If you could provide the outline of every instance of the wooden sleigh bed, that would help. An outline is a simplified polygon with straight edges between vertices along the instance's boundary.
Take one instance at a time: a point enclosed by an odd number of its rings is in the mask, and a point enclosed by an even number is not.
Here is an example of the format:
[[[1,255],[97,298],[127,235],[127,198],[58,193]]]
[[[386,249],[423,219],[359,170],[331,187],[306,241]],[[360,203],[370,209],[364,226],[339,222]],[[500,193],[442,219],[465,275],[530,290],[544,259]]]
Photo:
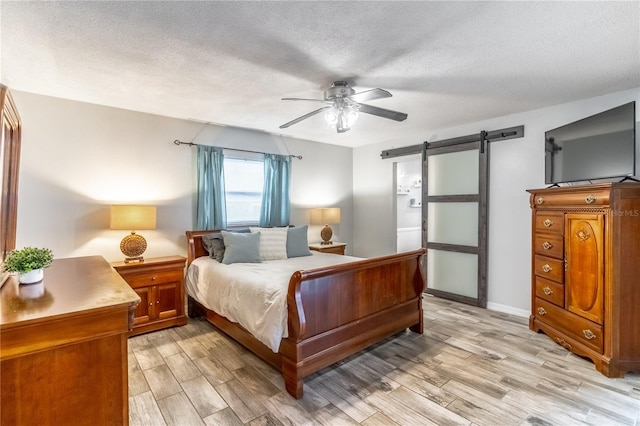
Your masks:
[[[287,296],[287,314],[288,336],[281,341],[278,354],[249,333],[245,328],[210,310],[189,295],[189,315],[193,317],[199,314],[205,317],[209,322],[247,348],[283,374],[286,390],[298,400],[303,394],[303,378],[407,328],[416,333],[423,333],[422,293],[425,285],[420,268],[420,261],[426,250],[422,249],[414,251],[308,270],[295,272],[290,278]],[[188,245],[188,266],[198,257],[209,256],[202,243],[202,236],[215,231],[187,231]]]

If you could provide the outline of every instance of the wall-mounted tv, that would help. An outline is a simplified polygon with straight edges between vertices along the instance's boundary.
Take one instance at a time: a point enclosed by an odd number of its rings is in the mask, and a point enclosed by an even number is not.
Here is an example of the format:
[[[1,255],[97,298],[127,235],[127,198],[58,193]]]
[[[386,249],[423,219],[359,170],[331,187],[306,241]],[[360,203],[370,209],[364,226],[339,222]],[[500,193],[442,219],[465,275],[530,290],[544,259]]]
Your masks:
[[[610,178],[622,178],[635,175],[635,158],[636,124],[635,101],[620,106],[545,132],[545,183],[554,184]]]

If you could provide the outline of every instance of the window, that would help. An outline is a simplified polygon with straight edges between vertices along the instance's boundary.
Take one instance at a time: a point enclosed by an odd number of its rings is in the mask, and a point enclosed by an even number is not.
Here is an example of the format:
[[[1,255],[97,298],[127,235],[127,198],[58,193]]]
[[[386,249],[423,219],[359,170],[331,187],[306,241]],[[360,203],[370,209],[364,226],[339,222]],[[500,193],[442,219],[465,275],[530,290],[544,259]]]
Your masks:
[[[229,158],[225,152],[224,166],[227,219],[228,226],[255,225],[259,223],[264,181],[264,166],[262,158],[256,159],[255,157],[235,158]]]

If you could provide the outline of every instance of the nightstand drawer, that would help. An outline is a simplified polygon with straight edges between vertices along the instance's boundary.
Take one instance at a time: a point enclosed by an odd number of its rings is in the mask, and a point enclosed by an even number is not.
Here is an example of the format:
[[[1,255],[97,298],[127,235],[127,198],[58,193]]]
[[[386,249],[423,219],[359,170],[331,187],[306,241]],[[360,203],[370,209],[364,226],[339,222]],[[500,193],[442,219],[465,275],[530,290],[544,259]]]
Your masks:
[[[161,271],[146,273],[137,273],[131,274],[121,273],[122,276],[132,288],[146,287],[152,285],[156,285],[174,282],[178,282],[182,281],[183,277],[182,271],[172,270],[174,271]]]

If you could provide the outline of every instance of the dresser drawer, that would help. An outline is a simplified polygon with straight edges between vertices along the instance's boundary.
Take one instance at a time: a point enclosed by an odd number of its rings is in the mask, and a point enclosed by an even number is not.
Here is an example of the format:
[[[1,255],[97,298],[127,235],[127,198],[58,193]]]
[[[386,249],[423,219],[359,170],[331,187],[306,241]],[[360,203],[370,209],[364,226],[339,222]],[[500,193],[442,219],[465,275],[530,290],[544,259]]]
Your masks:
[[[562,284],[555,282],[536,276],[535,279],[535,292],[536,296],[546,300],[564,309],[564,292],[565,288]]]
[[[564,239],[562,235],[558,234],[540,234],[536,233],[534,239],[534,249],[537,254],[552,257],[559,259],[563,259],[564,255]]]
[[[540,298],[536,298],[534,313],[537,319],[547,323],[554,327],[558,327],[565,331],[569,337],[586,346],[601,353],[603,352],[603,332],[601,326],[579,316],[558,307]]]
[[[534,267],[535,275],[551,280],[561,283],[563,282],[564,274],[564,263],[562,260],[550,258],[545,256],[535,255]]]
[[[176,270],[159,271],[129,274],[123,273],[121,275],[129,285],[133,288],[146,287],[151,285],[155,285],[176,282],[181,282],[183,278],[182,275],[182,269]]]
[[[593,190],[585,189],[579,191],[575,190],[571,192],[557,191],[553,193],[535,194],[533,196],[532,203],[535,208],[556,207],[568,207],[566,208],[577,207],[584,208],[584,207],[609,205],[609,190]]]
[[[535,228],[537,233],[552,233],[562,235],[564,228],[564,216],[562,212],[556,212],[540,210],[536,212],[535,219]]]

